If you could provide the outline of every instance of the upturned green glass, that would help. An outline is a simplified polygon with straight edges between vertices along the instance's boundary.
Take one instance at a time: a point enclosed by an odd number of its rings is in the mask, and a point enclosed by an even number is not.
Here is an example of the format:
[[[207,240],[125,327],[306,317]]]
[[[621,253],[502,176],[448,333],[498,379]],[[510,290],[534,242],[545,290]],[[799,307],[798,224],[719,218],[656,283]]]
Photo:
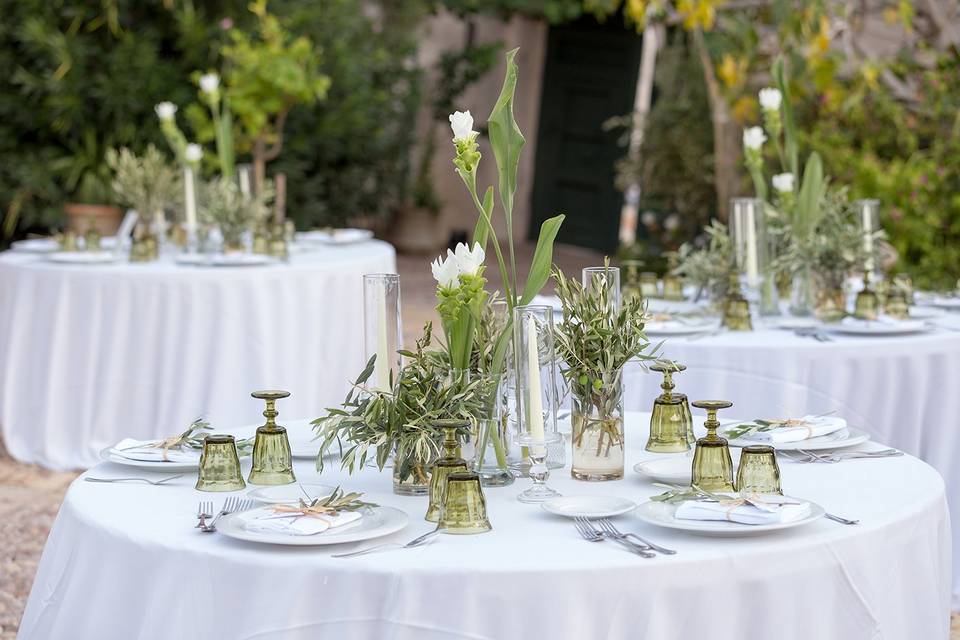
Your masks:
[[[871,289],[869,281],[869,274],[865,272],[863,281],[864,287],[856,296],[854,312],[854,317],[865,320],[876,320],[879,313],[879,300],[875,292]]]
[[[445,478],[446,484],[443,503],[442,515],[438,523],[439,528],[450,534],[475,534],[490,531],[492,527],[487,516],[485,500],[479,476],[473,472],[455,472],[450,474]]]
[[[780,479],[780,472],[773,447],[766,445],[753,445],[742,448],[737,474],[736,487],[739,492],[753,494],[782,494]]]
[[[89,228],[85,234],[84,239],[84,249],[87,251],[101,251],[101,236],[93,222],[91,222]]]
[[[75,232],[71,231],[67,231],[60,237],[60,251],[69,252],[77,251],[77,236]]]
[[[272,235],[269,242],[269,253],[272,257],[282,261],[287,261],[289,258],[289,253],[288,244],[284,232],[283,224],[279,224],[274,227]]]
[[[198,477],[195,489],[199,491],[218,492],[238,491],[244,489],[245,485],[242,475],[234,437],[230,435],[219,435],[215,434],[205,437],[201,456]]]
[[[691,443],[687,438],[692,432],[692,419],[686,395],[674,392],[673,374],[686,370],[685,365],[666,361],[653,364],[650,369],[663,375],[661,386],[663,393],[655,399],[650,424],[649,436],[645,449],[652,452],[665,453],[683,452],[690,449]]]
[[[260,255],[267,255],[269,252],[269,238],[265,224],[261,223],[256,226],[253,237],[252,246],[252,253]]]
[[[251,392],[252,397],[264,400],[267,404],[263,414],[266,418],[266,423],[257,429],[252,458],[252,466],[248,479],[249,484],[264,485],[281,485],[296,482],[293,468],[291,451],[286,429],[274,422],[278,414],[275,408],[276,401],[290,395],[289,391],[275,390]]]
[[[626,260],[621,262],[622,282],[621,286],[622,298],[626,300],[641,295],[640,286],[640,271],[642,267],[642,262],[635,260]]]
[[[720,425],[717,416],[718,410],[731,407],[733,402],[718,400],[703,400],[692,402],[693,406],[707,411],[707,418],[705,424],[708,434],[697,441],[692,468],[692,484],[706,491],[731,492],[735,491],[732,460],[727,440],[717,435],[716,431]]]
[[[662,284],[663,288],[663,299],[670,301],[681,301],[685,300],[683,289],[683,279],[678,275],[671,273],[667,273],[663,278]]]
[[[739,276],[735,273],[731,273],[728,291],[723,307],[722,326],[730,331],[753,331],[749,304],[740,291]]]
[[[451,419],[434,422],[434,426],[443,431],[443,456],[432,466],[429,485],[429,502],[425,517],[428,522],[439,522],[442,514],[446,489],[447,477],[452,473],[469,471],[467,465],[461,456],[458,437],[458,432],[470,428],[470,421]]]
[[[897,286],[893,286],[888,295],[884,306],[884,310],[886,314],[894,318],[901,319],[907,319],[909,316],[909,306],[906,292]]]

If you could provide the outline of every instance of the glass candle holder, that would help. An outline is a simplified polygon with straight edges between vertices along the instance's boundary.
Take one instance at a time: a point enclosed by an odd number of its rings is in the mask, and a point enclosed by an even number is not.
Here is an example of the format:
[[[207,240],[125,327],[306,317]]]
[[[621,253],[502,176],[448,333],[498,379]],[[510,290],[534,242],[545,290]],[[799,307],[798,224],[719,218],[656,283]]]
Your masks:
[[[249,484],[264,485],[281,485],[296,482],[293,468],[291,451],[286,429],[274,422],[278,414],[275,408],[276,401],[291,395],[288,391],[276,390],[254,391],[250,396],[266,401],[266,408],[263,413],[267,422],[257,429],[253,450],[251,470],[248,479]]]
[[[546,463],[548,445],[558,442],[560,438],[557,427],[556,367],[554,345],[554,329],[551,306],[522,305],[514,308],[514,359],[518,420],[517,444],[526,448],[530,462],[529,475],[534,484],[517,497],[521,502],[540,502],[558,496],[557,492],[545,485],[550,473]]]
[[[733,331],[752,331],[752,322],[749,304],[740,291],[740,285],[738,276],[733,272],[730,276],[730,281],[727,296],[724,302],[722,319],[721,323],[724,328]]]
[[[737,473],[736,488],[742,494],[782,494],[780,479],[780,472],[773,447],[765,445],[752,445],[744,447],[741,451],[741,456]]]
[[[374,373],[369,383],[372,388],[382,391],[390,391],[401,366],[401,358],[398,352],[402,347],[402,327],[400,307],[400,279],[398,274],[382,274],[367,274],[363,276],[364,314],[364,345],[366,362],[375,357]]]
[[[449,534],[475,534],[490,531],[492,527],[487,516],[486,504],[479,476],[473,472],[453,472],[446,477],[446,487],[444,493],[442,515],[438,523],[438,528]]]
[[[470,428],[470,421],[451,419],[434,422],[434,426],[443,432],[443,456],[432,466],[429,488],[429,501],[425,519],[431,522],[439,522],[442,514],[447,477],[452,473],[468,471],[466,462],[461,458],[458,434],[464,432]]]
[[[857,295],[855,300],[854,317],[865,320],[876,320],[879,313],[879,303],[878,296],[870,286],[869,278],[869,274],[865,273],[863,279],[863,289]]]
[[[242,477],[234,436],[213,434],[208,436],[204,439],[199,468],[198,479],[194,489],[199,491],[218,492],[238,491],[244,489],[246,485]]]
[[[640,288],[640,294],[645,298],[655,298],[660,297],[659,283],[657,275],[655,272],[644,272],[640,274],[639,284]]]
[[[691,444],[688,438],[692,431],[692,419],[686,395],[674,392],[673,374],[686,370],[685,365],[664,360],[653,365],[649,368],[664,375],[661,385],[663,393],[655,399],[650,424],[649,437],[645,448],[650,452],[671,453],[689,451]]]
[[[704,424],[708,432],[706,436],[697,440],[692,469],[692,484],[706,491],[729,492],[735,492],[732,461],[727,440],[717,435],[716,431],[720,425],[717,416],[718,410],[731,407],[732,403],[728,401],[715,401],[708,400],[693,402],[693,406],[707,411],[707,419]]]
[[[735,198],[730,201],[729,228],[733,247],[735,264],[738,274],[742,276],[748,287],[752,289],[759,287],[762,275],[767,265],[763,202],[755,198]]]
[[[619,310],[621,303],[620,269],[617,267],[602,266],[598,267],[587,267],[582,269],[582,283],[584,290],[588,292],[599,291],[602,304],[611,305],[613,309]]]

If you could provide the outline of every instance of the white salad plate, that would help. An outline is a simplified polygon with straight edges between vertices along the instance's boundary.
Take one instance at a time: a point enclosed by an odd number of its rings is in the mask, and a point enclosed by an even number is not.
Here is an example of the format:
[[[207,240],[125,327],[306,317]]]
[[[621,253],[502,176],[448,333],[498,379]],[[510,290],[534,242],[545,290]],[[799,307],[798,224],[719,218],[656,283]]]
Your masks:
[[[344,228],[342,229],[320,230],[303,232],[297,233],[295,237],[299,241],[310,243],[317,243],[333,245],[340,245],[351,244],[368,241],[374,237],[373,231],[366,229]]]
[[[268,544],[298,546],[320,546],[362,541],[392,534],[406,527],[409,519],[407,513],[391,507],[379,506],[370,508],[358,522],[330,529],[314,535],[299,535],[276,532],[263,532],[249,530],[246,526],[247,521],[270,507],[261,507],[224,516],[217,523],[217,531],[225,536],[241,540]]]
[[[636,502],[620,497],[613,496],[574,495],[557,497],[541,503],[541,508],[552,514],[567,517],[601,518],[618,516],[630,512],[636,508]]]
[[[675,512],[678,505],[655,501],[649,501],[638,506],[635,514],[643,521],[652,525],[700,535],[723,537],[734,537],[756,535],[803,526],[822,518],[826,512],[819,504],[808,501],[812,510],[806,517],[790,522],[752,525],[732,522],[705,520],[688,520],[675,518]]]
[[[825,330],[835,333],[864,336],[890,336],[911,334],[930,330],[930,326],[918,319],[916,320],[904,320],[896,322],[865,322],[853,324],[845,324],[841,323],[824,325]]]
[[[331,495],[337,488],[333,486],[324,484],[299,483],[261,487],[248,492],[248,497],[261,503],[268,504],[299,504],[301,499],[308,502],[318,498],[325,498]]]
[[[113,263],[117,261],[117,256],[114,252],[100,251],[80,251],[74,252],[59,251],[47,254],[48,260],[56,263],[84,265],[96,265]]]
[[[653,481],[671,484],[678,484],[685,485],[691,483],[692,463],[692,455],[684,454],[667,454],[636,463],[633,468],[635,472]]]
[[[777,450],[789,451],[794,450],[809,450],[814,451],[844,448],[866,443],[870,438],[869,434],[861,429],[847,426],[829,434],[799,441],[778,443],[768,443]],[[767,444],[759,441],[742,438],[729,439],[730,446],[739,447]],[[741,422],[730,422],[725,424],[719,429],[720,435],[725,435],[726,429],[745,423]]]
[[[52,238],[31,238],[12,242],[11,247],[14,251],[29,253],[51,253],[59,251],[60,246],[56,239]]]
[[[125,456],[113,447],[108,447],[100,451],[100,458],[105,461],[147,471],[159,471],[163,472],[172,471],[194,471],[199,469],[200,455],[198,450],[195,461],[187,461],[173,462],[137,460]]]

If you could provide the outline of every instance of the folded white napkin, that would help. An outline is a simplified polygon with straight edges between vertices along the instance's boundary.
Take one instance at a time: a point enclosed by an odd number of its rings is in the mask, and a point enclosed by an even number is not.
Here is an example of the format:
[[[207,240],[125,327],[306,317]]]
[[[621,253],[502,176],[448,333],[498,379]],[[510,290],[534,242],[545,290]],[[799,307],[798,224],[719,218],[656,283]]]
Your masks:
[[[850,316],[844,317],[841,321],[842,325],[854,327],[862,327],[874,325],[895,326],[903,323],[904,320],[889,316],[881,313],[875,320],[867,320]]]
[[[362,514],[355,511],[344,512],[331,516],[298,516],[294,514],[288,514],[276,513],[268,509],[258,511],[244,522],[246,529],[257,532],[270,533],[282,533],[290,535],[315,535],[334,528],[338,529],[357,522],[362,518]]]
[[[128,438],[119,442],[111,449],[111,453],[116,456],[132,460],[160,462],[164,461],[180,463],[195,462],[200,459],[200,452],[189,448],[185,449],[171,448],[166,451],[166,457],[164,457],[164,450],[160,447],[153,447],[149,445],[159,442],[155,440],[137,440]]]
[[[741,439],[764,444],[774,444],[796,442],[830,434],[846,427],[847,423],[845,419],[833,416],[816,416],[808,415],[800,418],[805,424],[793,426],[780,426],[767,431],[752,431],[745,434]]]
[[[764,504],[759,507],[754,504],[725,504],[717,502],[685,501],[677,507],[674,515],[675,519],[709,521],[726,521],[749,525],[771,524],[792,522],[803,518],[810,514],[811,508],[809,503],[797,501],[786,504]],[[762,499],[758,497],[757,502]]]

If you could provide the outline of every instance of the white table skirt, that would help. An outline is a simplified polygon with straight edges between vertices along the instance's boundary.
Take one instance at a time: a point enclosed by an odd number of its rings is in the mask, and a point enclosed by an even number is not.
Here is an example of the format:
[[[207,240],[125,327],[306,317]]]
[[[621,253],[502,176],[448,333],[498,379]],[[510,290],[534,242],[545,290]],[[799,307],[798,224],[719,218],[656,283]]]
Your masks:
[[[212,268],[178,266],[170,262],[77,267],[53,264],[40,257],[9,252],[0,255],[0,422],[6,447],[14,458],[55,468],[87,467],[97,462],[97,452],[124,437],[151,438],[178,434],[195,418],[205,417],[215,425],[254,423],[264,407],[248,393],[259,388],[283,388],[293,395],[277,405],[282,415],[319,415],[324,407],[338,404],[362,365],[362,274],[395,271],[394,248],[379,241],[296,254],[289,264],[262,267]]]
[[[20,640],[217,638],[273,640],[329,638],[339,640],[509,640],[514,638],[686,640],[699,637],[720,640],[879,640],[947,639],[949,631],[950,533],[941,477],[923,462],[908,456],[825,465],[781,464],[785,491],[817,501],[832,512],[862,521],[850,527],[823,519],[799,529],[758,537],[710,539],[647,526],[628,513],[616,523],[679,551],[649,560],[626,553],[613,543],[591,544],[580,539],[570,522],[514,499],[530,482],[522,478],[510,487],[485,490],[493,532],[474,536],[442,536],[426,546],[347,559],[330,558],[331,553],[366,547],[370,542],[326,548],[279,548],[204,534],[193,528],[198,500],[225,496],[195,492],[193,474],[162,487],[75,482],[69,491],[48,540],[21,625]],[[334,465],[320,479],[366,493],[366,499],[407,510],[412,524],[382,541],[406,542],[434,526],[422,520],[427,498],[397,497],[390,492],[391,475],[366,469],[350,479]],[[614,494],[641,501],[660,490],[628,469],[624,481],[585,484],[571,480],[568,471],[555,472],[548,483],[566,494]],[[628,467],[642,457],[648,417],[634,414],[628,420]],[[130,475],[129,470],[105,463],[87,473],[99,477]],[[317,478],[311,461],[296,464],[298,479],[308,482]]]
[[[911,336],[872,338],[831,335],[833,341],[823,343],[782,330],[762,329],[747,333],[729,333],[692,340],[681,337],[666,339],[663,354],[688,366],[686,371],[675,376],[676,390],[691,399],[725,399],[734,402],[734,407],[720,414],[733,418],[774,418],[835,411],[853,426],[866,430],[875,439],[919,457],[937,469],[944,478],[953,522],[960,522],[960,431],[955,427],[960,411],[960,332],[941,329]],[[632,364],[625,379],[627,409],[649,410],[660,389],[661,376],[654,372],[644,373],[639,366]],[[954,530],[954,604],[960,607],[960,527]],[[937,324],[960,329],[960,314],[948,314],[936,320]]]

